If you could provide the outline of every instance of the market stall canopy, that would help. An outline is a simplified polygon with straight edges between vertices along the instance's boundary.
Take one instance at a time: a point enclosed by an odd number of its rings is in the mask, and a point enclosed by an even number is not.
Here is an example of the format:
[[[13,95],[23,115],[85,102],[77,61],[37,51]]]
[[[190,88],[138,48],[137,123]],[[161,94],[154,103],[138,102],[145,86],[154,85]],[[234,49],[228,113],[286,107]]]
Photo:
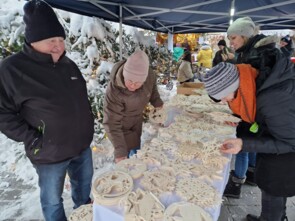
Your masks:
[[[118,22],[122,21],[123,24],[164,33],[192,33],[225,32],[229,24],[231,18],[235,19],[239,17],[249,16],[253,19],[255,23],[259,25],[261,30],[290,29],[295,29],[295,0],[109,0],[105,1],[95,0],[44,0],[54,7],[83,15],[99,17],[109,21]],[[233,16],[229,15],[232,7],[235,11]]]

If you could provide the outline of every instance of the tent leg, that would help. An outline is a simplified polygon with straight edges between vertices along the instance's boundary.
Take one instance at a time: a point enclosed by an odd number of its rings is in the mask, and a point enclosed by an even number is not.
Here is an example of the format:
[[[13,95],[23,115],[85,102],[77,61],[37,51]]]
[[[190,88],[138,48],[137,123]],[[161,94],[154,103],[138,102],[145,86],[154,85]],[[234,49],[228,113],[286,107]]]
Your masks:
[[[173,52],[173,34],[169,33],[168,34],[168,50],[172,52]]]
[[[120,5],[120,16],[119,31],[119,44],[120,46],[119,50],[120,56],[120,60],[122,60],[122,48],[123,44],[122,39],[122,5]]]

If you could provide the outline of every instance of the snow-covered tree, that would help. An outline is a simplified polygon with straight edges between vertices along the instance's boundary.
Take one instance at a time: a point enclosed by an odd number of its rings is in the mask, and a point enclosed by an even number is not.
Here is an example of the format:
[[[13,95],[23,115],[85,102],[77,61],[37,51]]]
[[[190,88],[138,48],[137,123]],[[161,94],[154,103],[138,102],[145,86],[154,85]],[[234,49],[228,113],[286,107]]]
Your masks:
[[[66,32],[66,44],[67,56],[74,60],[80,69],[87,83],[88,94],[95,120],[95,132],[93,145],[97,144],[105,137],[103,128],[101,124],[103,117],[102,108],[105,90],[111,70],[115,62],[119,61],[120,54],[119,36],[118,24],[106,21],[100,18],[84,16],[60,10],[55,10],[60,21]],[[24,40],[23,8],[25,1],[21,0],[2,0],[3,9],[0,9],[0,45],[2,52],[2,58],[21,50]],[[165,72],[169,71],[171,55],[168,51],[161,48],[157,48],[155,42],[155,33],[141,30],[128,26],[123,26],[122,47],[122,52],[123,58],[126,58],[138,48],[145,50],[149,57],[153,67],[157,73]]]

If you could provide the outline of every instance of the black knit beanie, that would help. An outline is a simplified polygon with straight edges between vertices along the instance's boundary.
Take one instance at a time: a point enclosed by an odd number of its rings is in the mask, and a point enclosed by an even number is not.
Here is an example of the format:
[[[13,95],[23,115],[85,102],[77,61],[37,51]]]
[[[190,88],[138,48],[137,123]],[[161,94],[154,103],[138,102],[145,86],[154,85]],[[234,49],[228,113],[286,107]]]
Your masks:
[[[221,39],[223,40],[221,40],[218,42],[218,46],[223,45],[221,46],[226,46],[226,44],[225,40]]]
[[[26,25],[25,30],[25,38],[28,43],[35,42],[54,37],[61,37],[66,38],[64,29],[58,20],[56,15],[52,8],[45,2],[41,0],[31,0],[24,5],[24,15],[23,20]]]
[[[288,35],[284,36],[286,37],[281,38],[281,42],[282,41],[288,44],[288,46],[291,42],[291,37]]]

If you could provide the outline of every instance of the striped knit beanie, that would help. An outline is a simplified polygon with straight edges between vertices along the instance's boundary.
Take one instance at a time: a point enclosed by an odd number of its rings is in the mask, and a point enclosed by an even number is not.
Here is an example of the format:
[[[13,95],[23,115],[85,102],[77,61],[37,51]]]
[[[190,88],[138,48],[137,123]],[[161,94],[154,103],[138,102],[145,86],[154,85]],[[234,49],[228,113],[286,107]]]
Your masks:
[[[215,99],[221,100],[223,98],[227,96],[231,93],[236,91],[238,89],[239,85],[239,74],[236,66],[233,64],[225,62],[221,62],[208,71],[203,78],[203,81],[206,89],[209,95]]]

